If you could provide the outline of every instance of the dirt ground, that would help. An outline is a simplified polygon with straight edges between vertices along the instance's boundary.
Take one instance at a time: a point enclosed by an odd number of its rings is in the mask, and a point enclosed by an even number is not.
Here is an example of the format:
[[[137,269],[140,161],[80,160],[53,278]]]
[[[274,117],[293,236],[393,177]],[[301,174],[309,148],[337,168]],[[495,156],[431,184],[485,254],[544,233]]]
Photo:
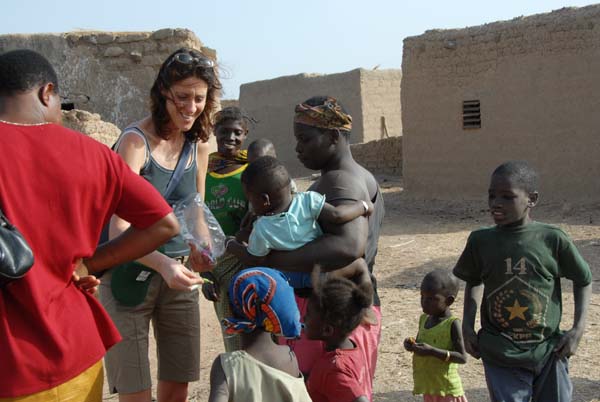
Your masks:
[[[413,200],[402,191],[401,182],[388,178],[381,178],[386,207],[386,216],[375,268],[378,279],[383,315],[382,338],[374,387],[374,402],[409,401],[421,401],[422,397],[412,396],[411,355],[403,350],[402,341],[406,336],[415,336],[420,312],[419,285],[424,274],[435,268],[451,268],[457,259],[471,230],[491,224],[485,201],[477,202],[458,202]],[[559,203],[546,203],[543,199],[533,212],[534,219],[560,226],[569,233],[592,268],[594,284],[587,329],[576,356],[571,358],[570,374],[574,384],[574,402],[600,402],[600,370],[598,345],[600,345],[600,205],[575,205]],[[202,299],[201,304],[202,336],[201,353],[201,380],[190,385],[190,402],[207,402],[209,386],[208,378],[212,361],[223,350],[219,327],[211,304]],[[481,362],[471,358],[460,370],[467,398],[472,402],[489,401]],[[563,283],[563,328],[569,328],[573,318],[573,298],[569,281]],[[462,316],[462,293],[452,309],[455,315]],[[152,365],[155,371],[155,351],[151,349]],[[112,397],[105,392],[105,400],[116,401],[116,397]],[[298,183],[302,189],[307,183]]]

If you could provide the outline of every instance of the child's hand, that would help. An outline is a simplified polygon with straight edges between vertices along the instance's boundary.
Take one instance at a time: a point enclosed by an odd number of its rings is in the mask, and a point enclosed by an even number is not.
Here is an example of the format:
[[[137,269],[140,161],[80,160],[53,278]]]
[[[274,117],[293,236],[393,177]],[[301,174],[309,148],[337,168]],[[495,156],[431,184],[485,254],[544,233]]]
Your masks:
[[[478,346],[478,340],[477,335],[473,329],[467,329],[463,328],[463,333],[465,350],[472,356],[477,359],[481,358]]]
[[[236,237],[234,236],[228,236],[225,240],[225,247],[226,251],[230,253],[235,254],[239,253],[240,249],[244,249],[247,248],[247,243],[238,241]]]
[[[216,283],[216,279],[212,273],[208,272],[205,272],[201,275],[204,280],[201,288],[203,295],[206,299],[210,301],[215,302],[219,300],[219,289]]]
[[[252,231],[252,227],[258,216],[251,211],[248,211],[244,217],[243,218],[240,224],[240,228],[243,229],[249,230],[250,232]]]
[[[577,349],[583,333],[574,328],[564,333],[559,341],[557,345],[554,349],[554,351],[559,358],[568,357],[574,355]]]
[[[433,347],[429,345],[430,344],[417,342],[412,345],[412,351],[416,354],[420,356],[426,356],[431,355],[432,348]]]
[[[247,250],[248,245],[245,243],[241,243],[236,240],[235,237],[229,237],[226,241],[226,251],[234,255],[245,265],[249,267],[262,266],[264,265],[264,257],[260,257],[249,254]]]
[[[414,346],[416,343],[416,341],[414,337],[409,337],[405,339],[403,344],[405,349],[406,350],[410,352],[414,352]]]

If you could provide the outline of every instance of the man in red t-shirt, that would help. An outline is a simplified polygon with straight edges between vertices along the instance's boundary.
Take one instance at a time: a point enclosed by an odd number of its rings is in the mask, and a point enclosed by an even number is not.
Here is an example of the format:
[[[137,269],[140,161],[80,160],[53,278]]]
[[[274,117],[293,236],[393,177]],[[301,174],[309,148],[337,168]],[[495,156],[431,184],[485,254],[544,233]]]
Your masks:
[[[134,172],[109,148],[84,135],[60,126],[61,116],[57,77],[51,65],[43,56],[27,49],[0,54],[0,207],[8,218],[21,232],[33,250],[35,263],[25,277],[0,288],[0,402],[10,401],[19,396],[31,396],[33,400],[46,400],[48,393],[62,394],[61,385],[70,391],[81,386],[81,398],[75,396],[73,400],[100,401],[102,392],[102,371],[101,360],[107,350],[121,339],[119,334],[99,302],[74,282],[73,273],[77,265],[83,262],[91,273],[144,256],[178,233],[179,227],[171,209],[152,186]],[[203,281],[190,271],[164,266],[159,272],[170,287],[183,290]],[[131,228],[112,241],[96,249],[101,230],[114,213],[133,224]]]

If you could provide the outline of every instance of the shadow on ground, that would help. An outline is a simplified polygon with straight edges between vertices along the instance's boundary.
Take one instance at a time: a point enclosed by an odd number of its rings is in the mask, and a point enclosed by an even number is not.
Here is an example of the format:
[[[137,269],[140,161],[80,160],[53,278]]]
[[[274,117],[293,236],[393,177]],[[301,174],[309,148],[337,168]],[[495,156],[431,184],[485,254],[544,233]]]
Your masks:
[[[576,377],[572,379],[574,389],[572,402],[600,402],[600,381],[595,381],[585,378]],[[401,390],[384,393],[375,393],[372,401],[376,402],[419,402],[423,400],[422,396],[414,396],[411,391]],[[483,388],[478,388],[474,389],[468,389],[466,392],[467,399],[471,402],[484,402],[489,401],[489,395],[487,389]]]
[[[600,369],[596,366],[596,368],[590,367],[590,370],[596,371],[596,375],[599,379],[597,380],[591,380],[587,378],[576,377],[572,378],[573,386],[574,389],[573,394],[573,402],[600,402]]]
[[[419,395],[417,396],[413,395],[411,391],[402,390],[398,391],[394,391],[386,393],[380,393],[374,394],[373,402],[419,402],[423,401],[423,396]],[[487,389],[478,388],[476,389],[470,389],[466,391],[466,396],[469,402],[480,402],[489,401],[489,398]]]

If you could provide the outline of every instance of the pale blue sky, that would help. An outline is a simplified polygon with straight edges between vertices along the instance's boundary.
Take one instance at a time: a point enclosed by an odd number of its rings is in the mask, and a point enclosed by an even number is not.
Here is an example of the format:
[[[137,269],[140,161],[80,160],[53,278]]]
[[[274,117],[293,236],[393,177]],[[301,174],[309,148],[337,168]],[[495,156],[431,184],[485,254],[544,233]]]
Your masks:
[[[226,99],[237,98],[240,84],[300,73],[337,73],[360,67],[400,68],[402,57],[402,42],[405,37],[418,35],[429,29],[440,28],[460,28],[549,11],[568,6],[582,6],[593,4],[589,1],[565,0],[507,0],[501,1],[447,0],[429,1],[371,0],[367,1],[345,0],[304,0],[300,1],[250,0],[203,1],[134,0],[0,0],[0,34],[13,33],[65,32],[77,29],[120,31],[150,31],[168,27],[190,28],[208,46],[217,50],[220,62],[226,69],[224,84]]]

